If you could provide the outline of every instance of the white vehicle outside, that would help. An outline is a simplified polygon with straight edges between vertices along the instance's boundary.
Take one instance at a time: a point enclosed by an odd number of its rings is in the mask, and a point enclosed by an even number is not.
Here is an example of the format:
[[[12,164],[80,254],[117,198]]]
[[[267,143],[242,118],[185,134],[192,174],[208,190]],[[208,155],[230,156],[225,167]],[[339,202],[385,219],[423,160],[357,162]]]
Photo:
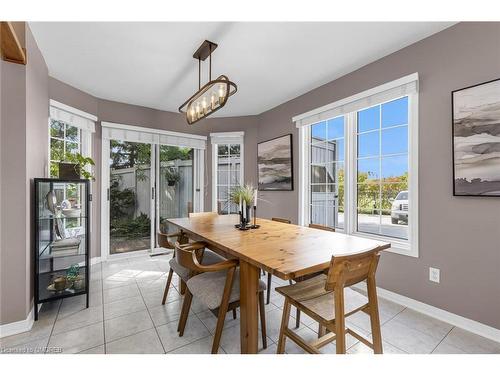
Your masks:
[[[408,224],[408,191],[401,191],[392,202],[391,213],[391,224],[399,224],[400,221],[405,223],[403,224]]]

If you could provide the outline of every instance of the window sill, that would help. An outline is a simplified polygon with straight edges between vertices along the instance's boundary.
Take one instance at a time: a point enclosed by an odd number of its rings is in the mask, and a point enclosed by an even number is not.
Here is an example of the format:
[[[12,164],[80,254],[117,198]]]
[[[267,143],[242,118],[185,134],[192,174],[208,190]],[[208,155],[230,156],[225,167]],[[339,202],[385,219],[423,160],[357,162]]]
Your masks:
[[[391,243],[391,248],[385,251],[389,252],[410,257],[419,258],[417,246],[413,246],[409,241],[399,240],[390,237],[375,235],[366,234],[366,233],[355,232],[351,235],[358,237],[376,240],[383,241]]]

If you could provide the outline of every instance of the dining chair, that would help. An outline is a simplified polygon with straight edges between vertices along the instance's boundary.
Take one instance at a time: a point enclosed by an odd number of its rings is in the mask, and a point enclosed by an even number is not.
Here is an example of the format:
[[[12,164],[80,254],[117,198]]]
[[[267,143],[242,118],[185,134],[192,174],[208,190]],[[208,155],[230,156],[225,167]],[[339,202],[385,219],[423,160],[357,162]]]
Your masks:
[[[207,306],[210,311],[217,317],[217,323],[212,346],[212,354],[217,354],[226,315],[229,310],[233,310],[233,315],[235,310],[240,305],[240,283],[238,261],[235,259],[224,260],[216,264],[206,265],[200,264],[198,252],[206,247],[206,244],[202,242],[196,242],[186,246],[177,244],[175,249],[178,262],[184,267],[192,271],[194,275],[187,282],[187,288],[182,308],[181,315],[178,326],[179,336],[183,336],[188,317],[193,296],[198,299]],[[260,315],[263,349],[267,348],[265,312],[264,303],[264,291],[267,285],[259,279],[258,300]]]
[[[170,267],[168,276],[162,299],[162,305],[164,305],[167,299],[170,286],[174,272],[179,276],[180,284],[179,288],[180,294],[185,294],[186,282],[190,275],[190,271],[179,264],[175,258],[175,250],[173,256],[168,263]],[[181,231],[171,234],[158,233],[158,241],[161,247],[173,249],[175,248],[175,243],[178,243],[182,245],[188,244],[189,240],[186,233]],[[202,255],[201,262],[206,265],[220,262],[226,259],[206,248]],[[200,217],[207,216],[205,217],[217,216],[217,213],[211,212],[202,212],[198,213],[189,213],[189,218],[194,217]],[[176,242],[173,243],[169,241],[169,238],[177,238]]]
[[[277,353],[284,353],[286,338],[289,338],[306,351],[313,354],[320,354],[320,348],[335,340],[337,354],[345,354],[346,350],[345,335],[349,334],[373,349],[374,353],[379,354],[383,353],[378,307],[375,277],[381,249],[377,248],[372,250],[353,255],[332,257],[327,275],[322,274],[310,279],[287,286],[276,288],[276,291],[284,296],[285,300],[278,344]],[[330,332],[311,342],[307,342],[288,328],[291,304],[292,305],[305,312]],[[345,325],[345,318],[360,311],[367,313],[370,317],[372,336],[372,342]],[[349,287],[366,279],[367,285],[367,296],[353,290]]]

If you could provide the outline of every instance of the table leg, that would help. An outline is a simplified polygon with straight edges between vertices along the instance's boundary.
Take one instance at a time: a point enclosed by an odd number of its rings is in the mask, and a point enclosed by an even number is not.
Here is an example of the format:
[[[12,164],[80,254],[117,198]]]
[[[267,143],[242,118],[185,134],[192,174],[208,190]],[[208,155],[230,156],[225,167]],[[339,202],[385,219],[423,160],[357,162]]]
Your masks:
[[[241,353],[246,354],[253,354],[257,353],[258,347],[258,282],[260,269],[244,261],[240,261],[240,324],[241,346]]]

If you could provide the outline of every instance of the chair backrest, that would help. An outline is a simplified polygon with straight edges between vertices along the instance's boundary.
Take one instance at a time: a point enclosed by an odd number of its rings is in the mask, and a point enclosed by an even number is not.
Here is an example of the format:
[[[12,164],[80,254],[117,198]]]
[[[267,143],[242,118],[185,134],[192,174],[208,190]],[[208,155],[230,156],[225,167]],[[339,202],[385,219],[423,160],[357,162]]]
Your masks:
[[[309,226],[309,228],[312,228],[322,230],[333,232],[335,232],[335,228],[330,227],[318,224],[310,223]]]
[[[192,246],[182,246],[179,242],[175,242],[175,256],[177,263],[183,267],[188,269],[192,272],[199,271],[199,267],[194,263],[192,254],[194,250],[195,251],[199,262],[200,261],[203,253],[204,248],[193,250]],[[193,243],[193,245],[197,243]]]
[[[189,213],[189,218],[202,217],[214,217],[218,216],[218,213],[216,212],[191,212],[193,213]]]
[[[342,288],[350,286],[370,278],[375,278],[375,275],[381,250],[378,248],[355,255],[332,257],[325,286],[325,290],[333,290],[337,288]]]
[[[273,221],[289,224],[291,224],[291,220],[282,218],[273,217],[271,220]]]

